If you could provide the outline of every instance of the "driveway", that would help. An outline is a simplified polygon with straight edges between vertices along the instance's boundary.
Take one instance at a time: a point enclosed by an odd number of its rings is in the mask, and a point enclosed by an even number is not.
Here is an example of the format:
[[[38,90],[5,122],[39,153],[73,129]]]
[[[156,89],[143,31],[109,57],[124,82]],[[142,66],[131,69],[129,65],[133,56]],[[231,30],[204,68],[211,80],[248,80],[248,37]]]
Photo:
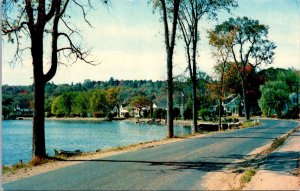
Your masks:
[[[264,123],[260,126],[209,135],[201,138],[197,138],[187,139],[183,141],[122,154],[96,160],[87,161],[83,161],[79,164],[63,168],[27,178],[4,184],[4,190],[195,190],[204,189],[201,185],[201,179],[209,172],[221,171],[226,168],[235,165],[235,161],[245,158],[253,150],[269,143],[274,139],[299,126],[298,122],[279,120],[260,120]]]

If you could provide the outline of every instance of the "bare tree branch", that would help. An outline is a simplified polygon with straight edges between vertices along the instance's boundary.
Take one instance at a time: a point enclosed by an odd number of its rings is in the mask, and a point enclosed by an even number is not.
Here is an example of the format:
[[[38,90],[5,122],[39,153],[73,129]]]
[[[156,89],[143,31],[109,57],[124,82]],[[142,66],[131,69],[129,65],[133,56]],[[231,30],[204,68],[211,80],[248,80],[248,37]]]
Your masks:
[[[73,0],[73,1],[81,10],[85,21],[89,26],[93,28],[93,27],[89,21],[88,21],[86,17],[87,17],[87,13],[83,5],[79,4],[76,0]]]

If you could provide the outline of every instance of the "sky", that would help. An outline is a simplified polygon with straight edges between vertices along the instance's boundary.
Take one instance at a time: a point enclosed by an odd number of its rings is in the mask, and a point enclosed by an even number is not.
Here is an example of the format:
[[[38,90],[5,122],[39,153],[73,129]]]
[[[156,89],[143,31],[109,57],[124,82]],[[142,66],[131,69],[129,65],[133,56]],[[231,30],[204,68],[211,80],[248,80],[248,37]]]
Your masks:
[[[89,65],[81,62],[77,62],[73,64],[59,65],[58,70],[55,76],[51,81],[57,84],[66,84],[82,82],[86,79],[106,81],[111,77],[121,80],[138,80],[142,79],[153,80],[166,80],[166,58],[164,41],[163,24],[158,13],[153,13],[153,7],[148,4],[148,0],[111,0],[112,4],[108,9],[100,5],[96,5],[93,10],[89,12],[88,18],[93,26],[93,29],[87,25],[78,14],[78,10],[70,10],[71,20],[81,31],[84,46],[92,49],[91,59],[98,60],[100,64],[96,66]],[[220,24],[230,17],[244,16],[258,20],[262,23],[269,26],[269,39],[276,44],[275,57],[274,63],[268,66],[262,65],[262,69],[269,67],[291,68],[300,69],[300,0],[238,0],[238,7],[232,10],[231,14],[221,11],[217,21],[210,21],[203,19],[200,24],[201,39],[199,46],[198,68],[212,76],[215,61],[212,57],[210,48],[208,42],[206,30],[212,29],[216,24]],[[8,64],[12,59],[12,53],[15,47],[10,44],[2,36],[2,84],[17,85],[29,85],[33,83],[32,64],[29,51],[24,53],[24,59],[22,64]],[[186,60],[182,42],[177,39],[174,56],[174,75],[180,75],[186,70]],[[45,64],[44,73],[50,66]],[[46,44],[45,49],[51,45]],[[44,54],[47,55],[47,49]]]

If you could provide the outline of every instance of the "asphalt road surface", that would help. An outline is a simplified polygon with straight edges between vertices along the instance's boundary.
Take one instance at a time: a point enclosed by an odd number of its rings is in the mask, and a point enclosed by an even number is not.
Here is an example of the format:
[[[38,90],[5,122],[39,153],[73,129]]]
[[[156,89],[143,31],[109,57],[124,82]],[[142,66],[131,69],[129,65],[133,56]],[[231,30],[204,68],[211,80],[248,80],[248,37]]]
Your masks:
[[[194,190],[205,189],[201,187],[201,178],[209,172],[216,172],[235,164],[238,159],[243,159],[249,153],[255,149],[271,142],[271,141],[298,126],[298,122],[279,120],[262,120],[263,124],[259,126],[211,135],[200,138],[187,139],[183,141],[126,153],[91,161],[84,161],[79,164],[63,168],[27,178],[7,183],[3,185],[5,190],[187,190],[191,189]]]

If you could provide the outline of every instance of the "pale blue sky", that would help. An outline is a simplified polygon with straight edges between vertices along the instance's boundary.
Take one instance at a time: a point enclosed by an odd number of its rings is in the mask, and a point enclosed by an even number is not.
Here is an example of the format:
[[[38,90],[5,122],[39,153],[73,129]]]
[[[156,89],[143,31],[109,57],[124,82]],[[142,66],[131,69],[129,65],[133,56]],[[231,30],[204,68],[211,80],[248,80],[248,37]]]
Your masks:
[[[86,79],[107,81],[111,77],[118,79],[143,79],[162,80],[166,79],[166,66],[165,51],[163,33],[163,26],[159,19],[158,14],[153,14],[151,5],[148,5],[148,0],[112,0],[112,5],[108,10],[98,5],[95,11],[91,12],[88,17],[95,28],[90,28],[78,17],[74,16],[72,19],[82,31],[85,43],[87,47],[93,47],[93,56],[102,62],[97,66],[92,66],[78,62],[71,66],[59,66],[56,76],[51,81],[58,84],[75,82],[82,82]],[[238,0],[239,7],[233,10],[232,16],[224,12],[220,13],[219,21],[209,21],[205,20],[201,21],[201,38],[198,61],[200,70],[212,75],[214,62],[211,55],[205,31],[212,28],[214,25],[222,22],[230,17],[242,16],[246,16],[253,19],[258,19],[261,23],[269,26],[269,39],[277,45],[276,53],[274,63],[269,66],[286,68],[293,67],[300,70],[300,0]],[[29,51],[23,64],[12,66],[8,64],[9,56],[12,51],[12,47],[7,45],[4,40],[3,44],[2,84],[21,85],[25,85],[32,84],[32,68]],[[174,70],[175,74],[180,74],[185,70],[186,64],[183,46],[181,42],[177,41],[174,58]]]

